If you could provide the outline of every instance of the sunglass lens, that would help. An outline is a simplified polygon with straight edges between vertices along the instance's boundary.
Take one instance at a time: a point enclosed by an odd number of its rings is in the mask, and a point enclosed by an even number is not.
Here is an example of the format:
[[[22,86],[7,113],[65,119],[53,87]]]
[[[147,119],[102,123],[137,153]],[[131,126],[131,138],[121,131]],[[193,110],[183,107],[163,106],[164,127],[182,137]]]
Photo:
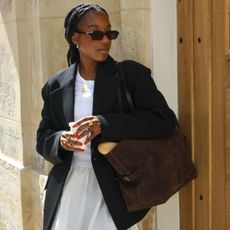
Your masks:
[[[101,40],[103,38],[104,34],[102,31],[95,31],[91,33],[91,36],[92,40]]]
[[[118,31],[109,31],[105,33],[101,31],[92,31],[94,32],[90,33],[90,35],[93,41],[94,40],[102,40],[105,34],[110,40],[116,39],[119,33]]]
[[[119,32],[117,31],[108,31],[107,34],[108,38],[112,40],[117,38],[119,34]]]

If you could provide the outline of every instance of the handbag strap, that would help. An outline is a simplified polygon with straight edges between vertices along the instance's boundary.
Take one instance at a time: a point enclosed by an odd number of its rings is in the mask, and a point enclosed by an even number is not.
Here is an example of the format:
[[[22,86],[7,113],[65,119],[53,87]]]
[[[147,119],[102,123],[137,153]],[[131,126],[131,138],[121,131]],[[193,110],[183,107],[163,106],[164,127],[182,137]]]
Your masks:
[[[120,76],[121,80],[121,86],[119,87],[117,97],[118,95],[118,100],[119,108],[120,112],[125,111],[122,109],[124,109],[122,97],[122,92],[124,93],[126,101],[127,101],[128,107],[128,111],[130,111],[130,112],[134,110],[134,106],[131,95],[127,87],[126,81],[125,78],[123,69],[122,62],[117,62],[117,68],[118,76]]]

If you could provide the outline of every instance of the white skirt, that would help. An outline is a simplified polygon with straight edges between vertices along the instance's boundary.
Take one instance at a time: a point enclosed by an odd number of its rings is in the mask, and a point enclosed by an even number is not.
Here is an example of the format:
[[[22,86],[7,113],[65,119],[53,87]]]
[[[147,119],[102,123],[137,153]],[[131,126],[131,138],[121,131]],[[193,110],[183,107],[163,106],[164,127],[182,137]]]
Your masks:
[[[80,165],[76,162],[72,164],[72,165],[69,173],[66,180],[63,192],[54,221],[52,226],[52,230],[115,230],[117,229],[115,225],[104,201],[103,196],[100,189],[92,167],[91,165]],[[131,226],[130,230],[138,230],[136,225],[132,227]]]

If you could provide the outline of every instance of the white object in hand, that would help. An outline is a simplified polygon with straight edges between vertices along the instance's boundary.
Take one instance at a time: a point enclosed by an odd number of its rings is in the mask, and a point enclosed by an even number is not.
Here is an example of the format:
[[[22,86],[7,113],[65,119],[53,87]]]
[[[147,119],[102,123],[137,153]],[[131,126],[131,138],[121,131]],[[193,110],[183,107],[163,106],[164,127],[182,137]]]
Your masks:
[[[82,138],[78,138],[74,137],[74,141],[75,140],[79,142],[83,144],[82,145],[77,147],[80,148],[78,149],[85,150],[86,146],[85,144],[84,144],[87,138],[87,135],[83,136]],[[77,131],[78,127],[72,127],[77,123],[75,122],[70,122],[69,124],[70,130],[74,135]]]

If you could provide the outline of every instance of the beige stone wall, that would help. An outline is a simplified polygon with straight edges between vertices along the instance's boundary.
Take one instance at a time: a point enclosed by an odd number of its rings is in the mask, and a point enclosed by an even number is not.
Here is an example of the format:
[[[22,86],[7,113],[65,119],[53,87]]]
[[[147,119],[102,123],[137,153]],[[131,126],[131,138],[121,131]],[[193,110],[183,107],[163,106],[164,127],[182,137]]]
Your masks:
[[[50,76],[58,70],[67,66],[66,61],[67,44],[64,39],[63,21],[67,11],[75,5],[85,1],[67,0],[0,0],[0,230],[40,230],[42,221],[42,204],[41,200],[44,183],[51,165],[43,160],[35,151],[35,141],[42,103],[40,95],[41,87]],[[90,1],[103,6],[109,12],[112,25],[122,33],[113,44],[111,54],[118,60],[125,58],[137,60],[147,65],[151,66],[151,13],[150,4],[151,0],[96,0]],[[153,219],[147,218],[148,225],[152,225]],[[146,227],[143,229],[152,229]]]
[[[139,61],[149,67],[151,67],[152,63],[152,39],[151,16],[151,10],[152,0],[120,0],[121,23],[123,55],[123,59],[130,59]]]

